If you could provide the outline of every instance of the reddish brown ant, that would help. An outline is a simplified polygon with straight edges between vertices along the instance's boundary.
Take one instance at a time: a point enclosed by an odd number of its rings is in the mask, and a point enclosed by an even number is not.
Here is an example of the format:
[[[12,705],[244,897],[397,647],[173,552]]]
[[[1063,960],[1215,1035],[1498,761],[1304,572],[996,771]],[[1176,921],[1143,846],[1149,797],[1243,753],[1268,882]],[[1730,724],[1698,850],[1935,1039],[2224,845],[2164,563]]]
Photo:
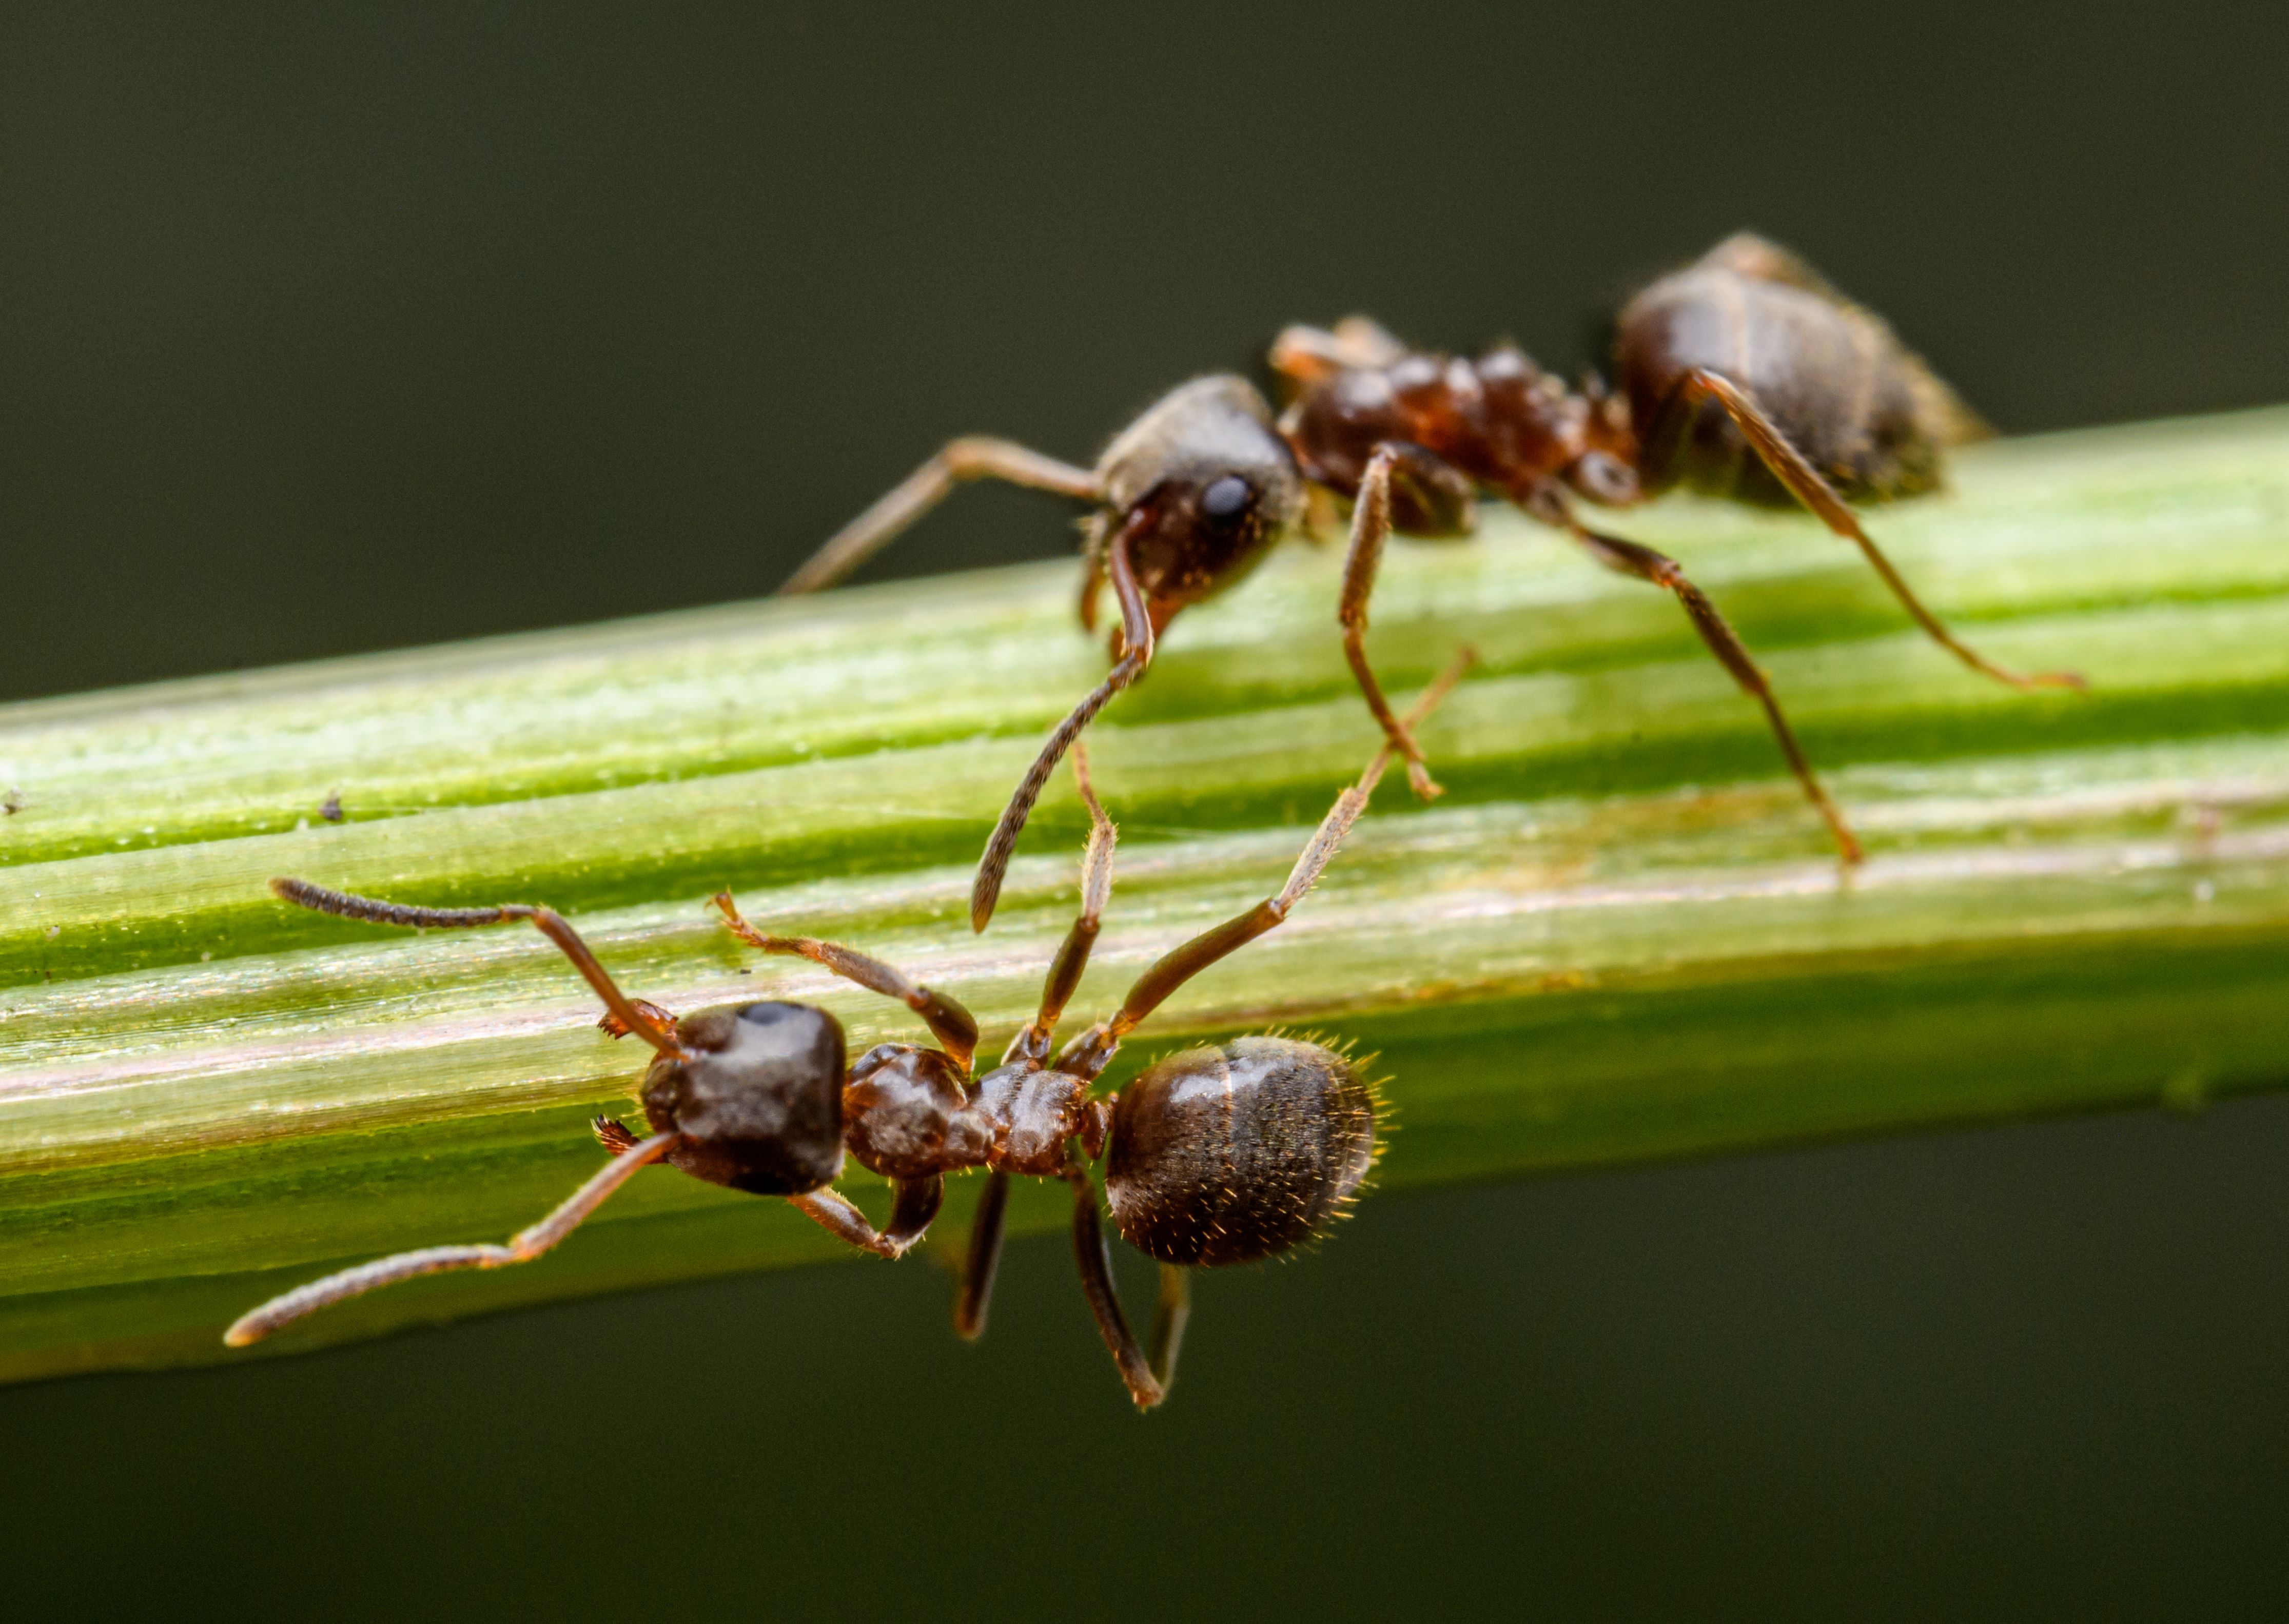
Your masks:
[[[550,1214],[502,1245],[443,1246],[401,1253],[321,1278],[259,1305],[227,1328],[225,1342],[242,1347],[317,1309],[400,1280],[442,1270],[523,1263],[550,1250],[642,1166],[658,1159],[705,1181],[787,1200],[835,1236],[873,1254],[897,1259],[922,1239],[941,1206],[945,1174],[985,1169],[953,1314],[958,1332],[972,1339],[983,1331],[1001,1246],[1009,1181],[1012,1174],[1065,1179],[1073,1190],[1073,1238],[1085,1297],[1136,1405],[1150,1408],[1168,1391],[1189,1305],[1189,1270],[1274,1256],[1320,1233],[1350,1203],[1376,1156],[1376,1089],[1347,1055],[1318,1043],[1280,1035],[1249,1037],[1164,1056],[1110,1097],[1089,1093],[1126,1037],[1188,980],[1281,922],[1317,879],[1364,808],[1392,755],[1388,745],[1336,800],[1278,893],[1164,955],[1138,978],[1116,1012],[1050,1055],[1055,1030],[1087,966],[1110,895],[1115,830],[1089,784],[1085,753],[1073,761],[1089,820],[1079,914],[1049,967],[1037,1012],[991,1071],[973,1075],[977,1023],[953,997],[917,984],[890,965],[835,943],[762,934],[742,919],[728,892],[713,898],[730,931],[762,951],[802,956],[865,988],[901,1000],[923,1019],[938,1047],[881,1043],[846,1070],[843,1030],[830,1012],[778,1000],[714,1007],[681,1018],[624,994],[568,923],[543,906],[426,909],[358,896],[284,878],[271,882],[282,900],[349,919],[419,928],[458,928],[529,919],[563,951],[605,1004],[608,1033],[639,1036],[657,1051],[639,1090],[650,1135],[601,1116],[593,1127],[614,1158]],[[1089,1163],[1105,1158],[1105,1195],[1121,1235],[1160,1262],[1162,1286],[1149,1352],[1131,1334],[1114,1290]],[[892,1182],[891,1214],[881,1230],[833,1187],[846,1154]],[[1467,665],[1467,655],[1424,694],[1410,722],[1437,703]]]
[[[1257,391],[1238,377],[1195,379],[1155,403],[1087,472],[995,439],[958,439],[829,541],[781,590],[805,593],[833,584],[966,479],[995,477],[1090,501],[1081,619],[1093,628],[1098,592],[1109,581],[1123,612],[1113,672],[1054,730],[991,834],[973,888],[973,926],[989,920],[1016,839],[1057,759],[1090,720],[1150,663],[1156,638],[1176,611],[1239,581],[1302,515],[1307,483],[1354,504],[1338,617],[1354,677],[1419,793],[1438,792],[1410,732],[1391,712],[1365,655],[1368,604],[1388,534],[1437,540],[1472,534],[1479,497],[1488,492],[1567,532],[1603,566],[1673,592],[1717,660],[1762,707],[1789,763],[1849,864],[1862,856],[1857,840],[1808,764],[1764,675],[1721,613],[1667,555],[1581,524],[1571,499],[1625,507],[1679,484],[1748,502],[1802,506],[1856,546],[1923,630],[1975,671],[2020,688],[2082,686],[2069,672],[2022,675],[1990,662],[1960,641],[1918,600],[1845,503],[1911,496],[1939,485],[1945,449],[1987,433],[1985,426],[1878,316],[1848,301],[1788,251],[1744,232],[1638,294],[1618,318],[1618,394],[1593,377],[1574,392],[1507,345],[1472,361],[1410,350],[1370,320],[1353,316],[1330,330],[1291,327],[1275,344],[1271,362],[1293,394],[1275,428]]]

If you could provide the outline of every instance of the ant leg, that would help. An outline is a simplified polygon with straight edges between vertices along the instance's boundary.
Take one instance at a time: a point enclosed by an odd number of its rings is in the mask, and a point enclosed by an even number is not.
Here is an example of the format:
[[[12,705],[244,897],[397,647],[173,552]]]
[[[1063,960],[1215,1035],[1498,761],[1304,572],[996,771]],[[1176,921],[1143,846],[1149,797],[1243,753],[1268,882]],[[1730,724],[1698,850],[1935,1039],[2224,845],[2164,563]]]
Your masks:
[[[467,1268],[490,1269],[530,1261],[553,1248],[638,1170],[670,1152],[682,1137],[672,1131],[638,1142],[616,1157],[540,1222],[520,1231],[506,1245],[444,1246],[401,1253],[328,1276],[271,1299],[236,1320],[224,1333],[226,1346],[243,1347],[318,1309],[402,1280],[432,1273]]]
[[[663,1027],[673,1028],[676,1019],[673,1013],[648,1000],[636,999],[629,1000],[638,1011]],[[630,1035],[631,1030],[617,1015],[608,1010],[594,1024],[610,1037],[619,1039]]]
[[[1109,1247],[1099,1220],[1097,1192],[1085,1168],[1072,1167],[1065,1174],[1074,1188],[1073,1243],[1082,1288],[1097,1326],[1137,1409],[1148,1409],[1159,1404],[1166,1395],[1126,1322],[1113,1284]]]
[[[1073,753],[1073,776],[1092,823],[1083,857],[1081,910],[1048,971],[1035,1018],[1013,1039],[1007,1060],[1026,1056],[1037,1062],[1046,1058],[1053,1033],[1082,975],[1100,931],[1102,914],[1110,899],[1117,830],[1095,792],[1089,774],[1085,744],[1076,741]]]
[[[281,899],[308,909],[346,918],[416,929],[475,927],[518,919],[528,920],[555,943],[596,992],[618,1026],[643,1039],[660,1054],[674,1058],[684,1054],[671,1024],[659,1018],[666,1012],[627,997],[603,969],[586,943],[563,919],[547,907],[520,904],[460,909],[429,908],[395,904],[324,888],[297,879],[278,876],[269,881],[269,889]]]
[[[988,840],[973,886],[971,917],[974,930],[982,932],[992,918],[1017,837],[1055,767],[1105,705],[1144,670],[1153,656],[1157,631],[1130,556],[1131,537],[1158,521],[1150,501],[1139,504],[1105,548],[1106,569],[1122,612],[1121,652],[1111,673],[1053,730],[1004,809]]]
[[[1368,622],[1368,609],[1386,540],[1393,527],[1392,490],[1394,474],[1406,479],[1411,508],[1421,508],[1425,529],[1446,533],[1468,530],[1473,494],[1466,478],[1422,447],[1387,442],[1376,449],[1362,474],[1355,501],[1350,545],[1338,611],[1346,657],[1367,704],[1394,748],[1407,760],[1410,786],[1420,798],[1431,799],[1441,794],[1410,731],[1392,712],[1367,657],[1364,641]]]
[[[788,1198],[790,1204],[833,1234],[854,1246],[889,1260],[900,1258],[923,1238],[943,1204],[943,1178],[936,1174],[919,1180],[893,1180],[893,1209],[887,1230],[876,1230],[856,1206],[832,1188]]]
[[[1107,580],[1101,513],[1089,521],[1085,539],[1083,577],[1077,601],[1077,617],[1083,632],[1094,634],[1097,626],[1099,597]]]
[[[1295,323],[1278,334],[1268,359],[1273,372],[1297,385],[1320,381],[1340,370],[1378,369],[1390,366],[1408,354],[1405,345],[1371,317],[1355,314],[1339,320],[1331,330]]]
[[[1090,501],[1100,498],[1100,488],[1095,474],[1002,439],[974,436],[954,439],[837,533],[778,589],[778,595],[795,595],[825,589],[841,580],[950,493],[956,483],[986,477]]]
[[[1173,1387],[1176,1367],[1191,1310],[1189,1267],[1164,1262],[1160,1265],[1160,1287],[1149,1354],[1149,1369],[1165,1393]]]
[[[1959,641],[1924,606],[1866,532],[1834,489],[1744,392],[1727,379],[1703,368],[1688,372],[1678,388],[1682,402],[1695,406],[1704,398],[1716,401],[1743,434],[1762,462],[1801,503],[1833,531],[1854,544],[1902,606],[1930,637],[1974,671],[2018,689],[2087,687],[2085,679],[2072,672],[2022,673],[1991,662]]]
[[[974,1016],[953,997],[914,983],[894,967],[843,944],[802,936],[775,936],[758,931],[741,917],[730,892],[719,892],[709,900],[723,914],[727,927],[740,939],[765,952],[805,957],[853,983],[902,1002],[921,1017],[947,1055],[966,1071],[971,1062],[979,1031]]]
[[[1058,1057],[1054,1069],[1090,1079],[1099,1076],[1125,1037],[1185,983],[1232,951],[1278,926],[1312,887],[1367,805],[1395,752],[1386,743],[1354,784],[1343,790],[1298,857],[1280,892],[1176,948],[1148,967],[1131,987],[1119,1013],[1076,1038]],[[1436,708],[1477,657],[1466,648],[1418,700],[1407,719],[1411,725]]]
[[[638,1136],[622,1120],[600,1115],[591,1120],[592,1132],[601,1145],[615,1157],[633,1149],[639,1141]]]
[[[953,1312],[954,1329],[962,1339],[974,1341],[984,1333],[1001,1249],[1009,1183],[1008,1173],[997,1169],[989,1173],[975,1212],[968,1243],[961,1285]]]
[[[1020,784],[989,838],[973,887],[970,914],[974,930],[981,932],[991,920],[1018,834],[1056,764],[1105,706],[1144,670],[1148,657],[1131,647],[1125,652],[1107,677],[1058,725]]]
[[[1683,606],[1694,627],[1719,662],[1763,709],[1793,773],[1830,829],[1844,863],[1855,865],[1864,858],[1858,841],[1806,760],[1765,676],[1738,636],[1711,601],[1685,577],[1677,561],[1647,546],[1586,529],[1559,503],[1550,505],[1573,535],[1604,567],[1672,592]]]

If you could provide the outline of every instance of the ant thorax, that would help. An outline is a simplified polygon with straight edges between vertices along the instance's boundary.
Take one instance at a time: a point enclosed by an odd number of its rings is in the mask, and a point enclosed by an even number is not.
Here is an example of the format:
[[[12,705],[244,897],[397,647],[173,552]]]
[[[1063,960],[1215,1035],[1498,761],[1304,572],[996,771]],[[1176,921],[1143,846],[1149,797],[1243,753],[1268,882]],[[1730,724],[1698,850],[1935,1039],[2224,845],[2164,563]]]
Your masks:
[[[1347,497],[1354,496],[1376,448],[1392,442],[1421,446],[1481,487],[1519,500],[1553,480],[1596,485],[1584,492],[1601,501],[1626,500],[1626,426],[1601,399],[1571,390],[1512,346],[1501,346],[1475,359],[1408,351],[1385,364],[1340,366],[1304,381],[1281,424],[1309,476]],[[1407,509],[1406,492],[1394,489],[1394,526],[1404,533],[1443,533]]]
[[[1089,1106],[1089,1079],[1023,1058],[1002,1064],[971,1084],[949,1056],[936,1049],[891,1042],[873,1047],[853,1066],[842,1095],[843,1134],[852,1158],[870,1171],[894,1179],[913,1179],[982,1167],[1027,1176],[1056,1176],[1067,1166],[1066,1145],[1076,1138],[1091,1141],[1101,1129]]]
[[[1000,1066],[978,1080],[975,1095],[979,1108],[994,1124],[995,1144],[991,1164],[999,1171],[1031,1176],[1054,1176],[1065,1166],[1068,1144],[1078,1137],[1092,1159],[1102,1143],[1102,1110],[1091,1111],[1088,1079],[1022,1060]]]
[[[993,1120],[971,1102],[962,1070],[940,1050],[896,1043],[875,1046],[853,1066],[842,1094],[842,1131],[851,1156],[868,1170],[890,1178],[920,1178],[934,1174],[985,1166],[996,1138]]]

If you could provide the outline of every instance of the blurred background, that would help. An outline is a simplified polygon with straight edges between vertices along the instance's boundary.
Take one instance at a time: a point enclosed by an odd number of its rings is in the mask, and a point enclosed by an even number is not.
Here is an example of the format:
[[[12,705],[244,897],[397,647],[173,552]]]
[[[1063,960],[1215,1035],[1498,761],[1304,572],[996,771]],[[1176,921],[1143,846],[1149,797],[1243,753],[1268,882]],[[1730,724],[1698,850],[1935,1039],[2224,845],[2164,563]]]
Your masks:
[[[1601,317],[1631,285],[1746,225],[1789,243],[1875,307],[2008,432],[2289,401],[2287,12],[1938,4],[1857,13],[1811,4],[1270,7],[548,7],[11,6],[0,19],[0,693],[15,698],[753,596],[951,434],[988,430],[1081,462],[1141,404],[1191,372],[1251,364],[1279,324],[1368,308],[1407,337],[1460,347],[1506,336],[1567,370],[1596,361]],[[1175,1401],[1145,1421],[1128,1413],[1053,1238],[1015,1247],[986,1343],[957,1347],[932,1270],[849,1266],[553,1308],[293,1361],[0,1391],[12,1596],[40,1616],[125,1608],[359,1616],[841,1613],[1353,1616],[1434,1608],[1564,1616],[2279,1616],[2289,1514],[2289,1105],[2260,1100],[2186,1120],[2128,1116],[1370,1200],[1336,1243],[1298,1263],[1208,1281]],[[900,544],[876,573],[923,572],[1069,549],[1060,504],[980,489]]]

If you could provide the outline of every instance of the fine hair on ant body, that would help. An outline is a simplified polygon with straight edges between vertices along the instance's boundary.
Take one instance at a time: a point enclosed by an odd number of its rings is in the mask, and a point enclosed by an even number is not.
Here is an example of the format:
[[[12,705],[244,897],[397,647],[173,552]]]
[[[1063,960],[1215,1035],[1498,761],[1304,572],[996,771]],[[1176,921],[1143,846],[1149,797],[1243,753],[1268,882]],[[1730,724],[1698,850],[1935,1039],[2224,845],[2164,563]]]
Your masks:
[[[682,1017],[624,994],[571,927],[549,909],[523,904],[456,910],[406,906],[280,878],[270,888],[282,900],[346,918],[417,928],[458,928],[528,919],[560,948],[604,1003],[606,1032],[639,1037],[657,1052],[638,1092],[650,1134],[600,1116],[593,1128],[613,1158],[553,1212],[503,1245],[443,1246],[401,1253],[325,1277],[260,1304],[227,1328],[225,1342],[243,1347],[318,1309],[420,1274],[526,1262],[554,1247],[639,1169],[657,1160],[732,1190],[782,1198],[851,1246],[895,1260],[924,1238],[942,1204],[945,1174],[985,1169],[953,1314],[958,1333],[975,1339],[985,1324],[1011,1175],[1064,1179],[1073,1190],[1073,1239],[1085,1298],[1135,1405],[1149,1409],[1167,1394],[1189,1309],[1189,1270],[1275,1256],[1320,1234],[1348,1207],[1378,1152],[1376,1088],[1344,1052],[1293,1036],[1245,1037],[1162,1057],[1109,1097],[1089,1093],[1127,1036],[1192,977],[1281,922],[1312,886],[1365,807],[1393,753],[1387,744],[1322,819],[1279,892],[1161,957],[1135,982],[1118,1010],[1051,1054],[1055,1030],[1086,968],[1111,892],[1115,831],[1089,783],[1085,752],[1075,751],[1074,772],[1090,816],[1079,913],[1049,967],[1037,1011],[992,1071],[973,1074],[978,1024],[953,996],[917,984],[892,966],[837,943],[763,934],[743,919],[728,891],[712,899],[738,938],[766,952],[800,955],[859,985],[904,1002],[923,1020],[937,1047],[881,1043],[847,1068],[843,1028],[831,1013],[807,1004],[770,1001],[713,1007]],[[1161,1266],[1159,1301],[1148,1350],[1131,1333],[1114,1289],[1091,1164],[1101,1159],[1115,1228]],[[880,1230],[833,1186],[847,1155],[892,1184],[889,1224]],[[1470,663],[1467,652],[1422,696],[1410,721],[1434,707]]]
[[[990,835],[972,893],[973,927],[989,921],[1017,836],[1057,760],[1104,707],[1149,665],[1158,635],[1178,610],[1236,584],[1303,515],[1313,487],[1353,505],[1337,617],[1353,677],[1420,795],[1439,792],[1409,728],[1392,713],[1365,654],[1368,602],[1389,535],[1438,540],[1472,535],[1481,495],[1504,499],[1572,537],[1602,566],[1673,593],[1712,656],[1763,710],[1784,757],[1848,864],[1862,860],[1860,844],[1806,760],[1768,681],[1724,616],[1666,554],[1582,524],[1573,502],[1625,508],[1679,485],[1759,505],[1801,506],[1855,545],[1919,627],[1975,672],[2018,688],[2082,687],[2074,673],[2018,673],[1961,642],[1916,596],[1846,505],[1918,495],[1941,484],[1945,450],[1990,431],[1876,314],[1849,301],[1785,248],[1743,232],[1639,292],[1619,314],[1616,394],[1592,377],[1575,392],[1506,345],[1472,361],[1412,350],[1367,317],[1283,331],[1270,359],[1291,398],[1276,424],[1256,389],[1237,376],[1201,378],[1171,391],[1112,442],[1093,471],[1073,467],[1002,440],[957,439],[835,536],[779,590],[809,593],[840,580],[964,480],[993,477],[1090,502],[1081,620],[1093,630],[1098,593],[1109,582],[1122,612],[1111,673],[1055,728]]]

